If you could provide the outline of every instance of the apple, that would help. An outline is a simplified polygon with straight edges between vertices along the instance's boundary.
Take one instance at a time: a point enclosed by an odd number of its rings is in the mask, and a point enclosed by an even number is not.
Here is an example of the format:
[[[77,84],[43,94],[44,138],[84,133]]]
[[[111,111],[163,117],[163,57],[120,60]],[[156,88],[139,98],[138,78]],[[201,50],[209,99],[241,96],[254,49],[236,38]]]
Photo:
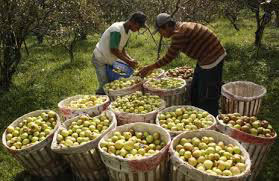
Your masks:
[[[230,144],[226,144],[222,141],[216,141],[213,137],[201,136],[202,137],[182,138],[180,139],[177,145],[174,145],[175,151],[175,155],[185,162],[191,165],[197,169],[211,175],[230,176],[238,175],[245,171],[246,167],[245,160],[240,148],[236,145]]]
[[[104,85],[104,89],[111,91],[119,90],[129,87],[133,86],[137,84],[142,81],[140,77],[135,77],[137,78],[132,77],[126,78],[121,77],[120,79],[116,80],[113,81]]]
[[[100,142],[100,146],[102,150],[106,152],[111,154],[115,154],[118,156],[125,158],[134,159],[149,156],[155,155],[156,154],[166,145],[164,141],[160,139],[160,134],[159,132],[155,132],[151,133],[146,131],[145,132],[135,131],[133,129],[129,129],[129,130],[121,132],[117,131],[113,133],[113,135],[109,138]],[[109,148],[113,143],[114,145],[115,151],[114,149],[111,153]],[[185,149],[183,153],[183,148],[181,149],[180,149],[182,157],[183,155],[185,151]],[[114,141],[114,137],[115,137],[119,140]],[[122,139],[118,139],[122,137],[124,138]]]
[[[267,137],[273,137],[275,136],[275,132],[271,125],[270,125],[268,121],[264,120],[258,120],[257,117],[253,116],[250,117],[246,116],[242,116],[238,113],[233,113],[235,114],[222,114],[218,115],[219,120],[220,120],[225,124],[230,127],[232,127],[239,130],[252,135],[254,136]]]
[[[11,148],[12,149],[23,149],[42,141],[50,134],[56,125],[57,119],[57,114],[53,111],[46,111],[36,116],[32,116],[26,117],[20,122],[15,126],[8,126],[6,130],[6,136],[7,146]]]
[[[71,122],[71,123],[67,128],[63,128],[57,135],[57,141],[59,146],[63,148],[72,147],[78,146],[89,142],[96,139],[98,137],[105,131],[107,130],[109,125],[108,126],[104,126],[104,121],[108,120],[110,125],[111,122],[107,116],[103,112],[101,115],[91,118],[91,117],[84,115],[79,116],[78,120]],[[113,141],[115,142],[121,139],[116,136],[115,136]],[[113,152],[113,148],[111,147],[111,149],[107,148],[108,151]],[[114,146],[115,145],[111,145],[109,146]],[[69,141],[66,140],[71,140]]]

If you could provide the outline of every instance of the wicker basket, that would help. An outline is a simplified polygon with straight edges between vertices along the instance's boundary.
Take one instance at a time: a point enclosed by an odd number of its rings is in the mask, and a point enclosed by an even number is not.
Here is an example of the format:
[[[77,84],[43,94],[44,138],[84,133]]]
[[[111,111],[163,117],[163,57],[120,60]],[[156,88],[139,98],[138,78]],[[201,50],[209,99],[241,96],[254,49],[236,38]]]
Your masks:
[[[101,158],[108,170],[109,176],[111,181],[168,181],[168,170],[167,172],[168,165],[168,150],[170,143],[171,139],[169,134],[164,130],[158,126],[153,124],[143,123],[132,123],[117,127],[111,132],[104,136],[100,142],[105,140],[112,136],[115,131],[119,131],[121,132],[126,131],[130,129],[134,129],[136,131],[146,131],[150,133],[159,132],[161,137],[167,144],[158,154],[144,158],[131,160],[111,155],[101,149],[100,144],[98,146],[101,156]]]
[[[162,110],[159,112],[158,113],[156,117],[156,124],[160,126],[161,128],[159,118],[159,114],[162,113],[173,111],[174,111],[178,108],[192,108],[196,110],[203,111],[205,111],[201,109],[193,106],[172,106],[167,108],[166,108]],[[214,125],[213,123],[210,127],[206,128],[198,129],[201,130],[215,130],[216,128],[217,121],[216,121],[215,117],[211,115],[214,121]],[[171,131],[167,129],[163,128],[164,129],[167,131],[168,131],[172,138],[173,138],[178,135],[186,131]]]
[[[157,95],[159,96],[166,101],[166,107],[172,106],[175,105],[182,105],[185,103],[186,91],[186,81],[182,79],[178,78],[173,78],[176,79],[181,80],[184,82],[183,85],[178,88],[174,89],[160,89],[149,87],[148,86],[148,81],[143,84],[144,91],[145,93],[149,93],[152,95]],[[167,79],[165,78],[160,78],[163,79]]]
[[[237,112],[243,115],[250,116],[257,115],[260,109],[262,98],[266,93],[266,89],[262,86],[256,84],[252,82],[244,81],[237,81],[235,82],[230,82],[223,85],[221,90],[222,112],[225,113],[233,113]]]
[[[34,145],[27,147],[23,149],[17,150],[10,149],[7,145],[6,139],[7,129],[3,134],[2,138],[2,142],[5,147],[10,154],[14,157],[27,169],[30,174],[43,177],[53,177],[64,171],[66,167],[64,160],[56,153],[52,152],[50,148],[54,133],[60,125],[60,119],[58,114],[56,114],[57,118],[57,123],[55,127],[52,131],[46,138],[46,139]],[[40,114],[49,110],[37,110],[24,115],[16,119],[10,126],[15,127],[21,122],[28,117],[41,115]]]
[[[118,126],[121,125],[138,122],[153,123],[155,123],[156,116],[158,112],[166,107],[166,105],[165,101],[161,99],[161,105],[158,109],[148,113],[144,114],[129,113],[125,112],[119,112],[112,109],[111,104],[108,109],[115,113],[117,120],[117,124]]]
[[[241,181],[246,179],[250,173],[250,169],[251,163],[248,152],[236,141],[228,136],[218,132],[210,130],[205,130],[203,131],[199,131],[185,132],[175,137],[171,143],[170,149],[171,159],[171,180],[174,181],[211,181],[215,180],[222,181]],[[186,138],[201,137],[203,136],[209,136],[213,137],[216,141],[222,141],[226,144],[231,144],[239,146],[243,154],[246,161],[245,163],[247,166],[246,165],[246,170],[244,172],[237,176],[216,176],[207,174],[204,172],[200,171],[182,160],[175,155],[175,150],[173,149],[178,143],[181,138]]]
[[[98,115],[108,107],[110,103],[109,97],[105,95],[96,95],[99,97],[104,97],[105,101],[103,104],[102,102],[102,104],[87,108],[75,109],[66,107],[65,105],[69,104],[71,101],[76,100],[77,100],[83,97],[85,95],[77,95],[75,96],[66,98],[58,103],[58,106],[61,117],[65,120],[70,119],[79,115],[83,114],[87,114],[91,116],[95,116]]]
[[[269,152],[277,137],[277,135],[275,132],[275,136],[270,138],[266,137],[260,137],[251,135],[234,128],[232,128],[223,123],[223,121],[218,119],[220,118],[217,115],[217,128],[223,133],[239,141],[242,146],[247,150],[250,156],[251,160],[251,176],[249,176],[247,180],[251,181],[255,180],[256,176],[258,175]]]
[[[96,148],[98,144],[102,137],[116,127],[116,119],[114,114],[110,111],[106,111],[105,113],[108,118],[112,121],[108,129],[104,133],[94,140],[79,146],[72,147],[66,148],[62,148],[58,145],[57,140],[57,136],[61,129],[66,128],[70,126],[72,122],[78,120],[80,116],[70,119],[66,121],[59,127],[55,133],[53,141],[51,145],[51,149],[55,152],[61,154],[65,160],[69,163],[75,176],[81,180],[88,180],[99,181],[101,177],[102,179],[108,178],[105,167],[100,158],[98,150]]]
[[[104,88],[104,90],[106,94],[107,95],[108,95],[111,101],[114,101],[118,96],[122,96],[131,94],[137,91],[142,91],[142,86],[143,82],[140,77],[134,76],[136,77],[132,77],[129,79],[137,79],[141,80],[141,81],[134,85],[133,86],[118,90],[108,90]]]

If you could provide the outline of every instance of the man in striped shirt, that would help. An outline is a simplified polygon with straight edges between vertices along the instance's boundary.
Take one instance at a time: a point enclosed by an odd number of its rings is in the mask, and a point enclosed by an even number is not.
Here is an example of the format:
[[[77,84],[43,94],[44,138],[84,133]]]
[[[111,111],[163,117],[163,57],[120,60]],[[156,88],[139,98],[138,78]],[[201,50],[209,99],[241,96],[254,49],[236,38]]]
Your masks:
[[[169,14],[161,13],[156,18],[156,27],[160,34],[165,38],[171,38],[171,44],[167,51],[166,55],[153,64],[144,67],[138,74],[143,77],[153,70],[161,67],[169,63],[178,56],[179,53],[182,52],[191,58],[197,60],[197,64],[194,73],[191,89],[191,101],[192,105],[203,109],[216,116],[218,113],[218,101],[220,97],[221,86],[222,78],[223,60],[226,55],[226,51],[214,33],[209,30],[206,26],[197,23],[189,22],[176,22]]]

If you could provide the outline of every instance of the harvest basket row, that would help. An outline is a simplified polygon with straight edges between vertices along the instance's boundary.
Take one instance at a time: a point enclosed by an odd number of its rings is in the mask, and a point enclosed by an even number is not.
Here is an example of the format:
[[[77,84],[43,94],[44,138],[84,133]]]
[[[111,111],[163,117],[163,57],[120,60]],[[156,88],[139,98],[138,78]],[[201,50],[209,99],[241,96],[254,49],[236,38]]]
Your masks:
[[[189,167],[184,159],[189,157],[189,155],[182,159],[174,156],[175,149],[168,154],[168,146],[172,136],[174,145],[175,141],[188,134],[201,139],[198,135],[202,136],[204,132],[219,141],[222,136],[215,131],[210,132],[204,129],[216,129],[216,127],[234,139],[233,145],[238,145],[236,140],[240,141],[243,147],[242,152],[245,147],[250,155],[252,163],[251,170],[256,169],[261,164],[277,136],[275,132],[264,122],[260,123],[267,129],[270,129],[270,134],[266,133],[265,137],[252,135],[231,127],[231,125],[226,125],[223,121],[225,115],[218,115],[217,120],[206,112],[200,109],[190,106],[174,106],[165,109],[159,112],[156,117],[156,124],[138,123],[126,124],[122,126],[116,127],[117,119],[114,113],[110,111],[105,111],[100,115],[92,118],[88,116],[81,115],[61,123],[58,115],[52,111],[48,110],[42,110],[29,113],[19,118],[10,125],[3,134],[2,140],[7,150],[29,170],[31,174],[46,177],[54,176],[63,171],[68,163],[72,169],[76,177],[82,180],[95,180],[100,177],[104,178],[108,177],[112,180],[116,178],[120,181],[124,179],[128,180],[140,178],[145,179],[159,178],[158,179],[167,178],[166,174],[171,173],[171,179],[183,178],[187,180],[194,175],[204,179],[208,179],[214,176],[228,179],[222,173],[232,177],[231,172],[239,173],[239,169],[234,168],[224,173],[219,170],[203,172],[201,164],[193,170],[192,166],[189,171],[185,172]],[[111,141],[110,146],[117,144],[116,142],[123,139],[122,147],[131,140],[125,138],[126,133],[121,136],[119,133],[131,132],[129,138],[136,137],[136,132],[142,132],[142,135],[146,134],[151,135],[153,140],[156,136],[152,135],[156,132],[163,138],[163,144],[150,141],[143,150],[129,148],[132,144],[125,146],[128,150],[119,149],[116,155],[117,149],[112,147],[102,148],[100,140],[107,141]],[[179,131],[177,125],[182,123],[196,126],[198,131],[193,131],[192,127],[183,127],[189,130]],[[167,127],[163,126],[164,120],[167,120],[170,116],[175,119],[172,126],[177,128]],[[18,142],[22,141],[23,148],[12,148],[10,139]],[[248,171],[239,176],[238,174],[237,179],[245,178],[255,176]],[[244,153],[245,161],[245,168],[251,168],[248,160]],[[195,155],[199,155],[193,149],[183,145],[190,152]],[[146,143],[150,138],[146,135],[139,145]],[[169,158],[171,158],[171,172],[167,171]],[[188,114],[184,118],[184,122],[178,122],[181,118],[179,116]],[[189,165],[196,166],[195,162],[192,158]],[[208,155],[206,158],[212,161],[213,157]],[[7,138],[13,136],[23,138],[19,141],[19,138]],[[125,155],[125,158],[119,158],[119,155]],[[38,134],[38,140],[33,137]],[[159,156],[162,150],[164,156]],[[28,137],[30,144],[25,141]],[[41,132],[46,132],[50,134],[42,134]],[[116,139],[114,133],[118,132]],[[197,125],[206,126],[199,128]],[[156,144],[161,145],[156,149]],[[50,120],[51,123],[43,123]],[[27,131],[27,137],[23,134]],[[146,159],[144,153],[148,153]],[[85,138],[79,140],[80,136]],[[192,124],[188,121],[192,119]],[[194,155],[190,155],[198,160]],[[128,170],[124,170],[126,165]],[[140,141],[136,139],[132,141]],[[192,180],[196,180],[195,176]],[[54,129],[49,131],[50,128]]]
[[[239,169],[235,168],[239,176],[232,175],[233,173],[227,169],[227,171],[218,175],[205,170],[199,172],[204,178],[209,177],[228,179],[244,177],[249,173],[250,161],[245,150],[234,140],[222,134],[215,131],[191,131],[180,134],[171,141],[171,137],[168,131],[158,125],[147,123],[132,123],[116,127],[116,116],[110,111],[105,111],[100,115],[93,118],[83,115],[70,119],[60,125],[52,131],[55,132],[52,140],[44,145],[41,145],[44,141],[28,146],[24,149],[29,149],[40,145],[38,156],[46,149],[58,158],[55,162],[60,166],[65,168],[65,161],[70,165],[76,177],[81,180],[97,180],[108,177],[112,180],[144,180],[148,181],[155,180],[168,180],[169,173],[169,160],[175,160],[172,163],[173,169],[188,169],[190,162],[183,153],[183,163],[176,163],[176,159],[181,159],[181,156],[177,156],[175,152],[169,151],[169,147],[173,150],[183,151],[176,149],[178,141],[183,137],[188,139],[197,137],[205,144],[210,144],[199,136],[218,138],[216,141],[222,140],[225,145],[230,144],[238,146],[243,159],[241,163],[245,164],[245,169],[240,173]],[[29,161],[33,160],[33,150],[27,151],[23,149],[17,149],[14,155],[18,160],[19,154],[26,158],[26,168],[29,168]],[[39,176],[54,176],[59,173],[52,173],[51,170],[56,170],[50,165],[46,168],[50,170],[49,174],[39,173],[42,165],[37,165],[30,172]],[[200,155],[195,155],[196,152],[185,143],[191,144],[189,140],[184,143],[183,148],[192,154],[190,158],[198,160]],[[4,144],[7,149],[11,150],[5,141],[8,133],[4,133],[3,138]],[[211,159],[204,149],[204,158]],[[22,117],[29,120],[30,113]],[[214,147],[213,140],[210,139],[212,143],[210,146]],[[179,171],[170,173],[177,174],[181,172]],[[205,148],[200,147],[200,152]],[[39,160],[42,164],[45,160]],[[182,172],[185,174],[190,172]],[[173,174],[172,177],[177,177]],[[193,142],[193,145],[197,144]]]

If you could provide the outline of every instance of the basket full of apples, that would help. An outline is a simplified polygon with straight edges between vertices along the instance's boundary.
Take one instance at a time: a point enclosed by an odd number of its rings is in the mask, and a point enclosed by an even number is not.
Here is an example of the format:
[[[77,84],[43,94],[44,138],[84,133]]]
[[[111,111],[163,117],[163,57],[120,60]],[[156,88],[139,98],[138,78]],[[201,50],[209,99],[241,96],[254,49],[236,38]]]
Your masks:
[[[228,136],[218,132],[210,130],[205,130],[201,131],[194,131],[181,133],[173,139],[170,146],[171,162],[171,176],[174,181],[188,180],[191,181],[199,181],[216,180],[225,181],[238,180],[242,181],[246,180],[250,173],[251,162],[248,153],[240,143],[234,139]]]
[[[103,178],[107,177],[104,165],[101,161],[97,148],[98,143],[102,137],[116,127],[116,119],[114,114],[110,111],[105,111],[99,115],[94,117],[90,117],[86,115],[80,115],[66,121],[59,127],[55,133],[53,141],[51,145],[51,149],[55,152],[61,154],[63,157],[70,165],[74,174],[75,174],[77,178],[84,180],[93,180],[97,181],[99,178]]]
[[[166,101],[167,107],[175,105],[180,105],[184,104],[186,89],[186,84],[185,80],[179,78],[163,77],[165,78],[155,79],[151,79],[146,82],[143,84],[144,90],[144,92],[149,93],[153,95],[157,95],[159,96]]]
[[[58,105],[59,110],[61,117],[65,120],[75,117],[81,114],[87,114],[91,116],[99,115],[103,111],[107,108],[110,103],[109,97],[105,95],[77,95],[75,96],[69,97],[59,102]]]
[[[125,78],[121,78],[119,79],[106,84],[105,83],[104,90],[105,92],[109,97],[111,101],[114,101],[117,97],[127,95],[133,93],[137,91],[141,91],[143,82],[141,78],[137,76],[131,76],[133,77]]]
[[[267,120],[260,120],[254,116],[243,116],[238,113],[232,113],[230,114],[221,114],[217,116],[217,122],[218,120],[217,128],[222,132],[239,141],[248,152],[251,158],[252,164],[251,168],[252,174],[249,178],[249,180],[254,180],[262,167],[264,161],[276,139],[277,135],[275,131]]]
[[[111,132],[105,135],[98,144],[98,148],[100,152],[101,158],[103,162],[106,166],[108,170],[109,175],[111,180],[120,181],[125,180],[125,178],[130,178],[127,180],[139,180],[144,181],[167,180],[168,176],[168,149],[170,144],[171,138],[167,131],[158,126],[154,124],[146,123],[141,123],[139,122],[137,123],[126,124],[118,127]]]
[[[60,124],[60,120],[59,116],[56,112],[49,110],[37,110],[24,115],[18,118],[11,124],[7,128],[4,132],[2,138],[2,142],[4,146],[7,150],[10,153],[33,175],[45,177],[52,177],[64,171],[65,164],[61,157],[57,154],[51,151],[50,147],[51,143],[54,133]]]
[[[187,81],[191,81],[193,76],[194,71],[193,68],[187,66],[183,66],[181,67],[177,67],[173,69],[169,69],[169,70],[165,72],[165,76],[179,78],[181,78]]]
[[[187,85],[186,86],[186,98],[185,103],[190,103],[191,96],[191,87],[194,71],[194,69],[190,67],[186,66],[181,66],[183,67],[177,67],[173,69],[168,69],[170,70],[166,71],[164,75],[168,77],[170,77],[181,78],[185,80]]]
[[[158,111],[162,110],[166,106],[165,101],[158,96],[155,95],[145,94],[139,91],[136,92],[122,97],[118,97],[115,101],[113,101],[109,107],[109,111],[110,110],[115,113],[115,114],[117,118],[117,124],[120,125],[137,122],[143,122],[154,123]]]
[[[206,130],[208,129],[215,130],[216,128],[216,120],[214,116],[208,113],[208,112],[196,107],[192,106],[172,106],[162,110],[157,114],[156,119],[156,124],[162,127],[168,131],[170,133],[171,137],[174,137],[183,132],[186,131]]]

